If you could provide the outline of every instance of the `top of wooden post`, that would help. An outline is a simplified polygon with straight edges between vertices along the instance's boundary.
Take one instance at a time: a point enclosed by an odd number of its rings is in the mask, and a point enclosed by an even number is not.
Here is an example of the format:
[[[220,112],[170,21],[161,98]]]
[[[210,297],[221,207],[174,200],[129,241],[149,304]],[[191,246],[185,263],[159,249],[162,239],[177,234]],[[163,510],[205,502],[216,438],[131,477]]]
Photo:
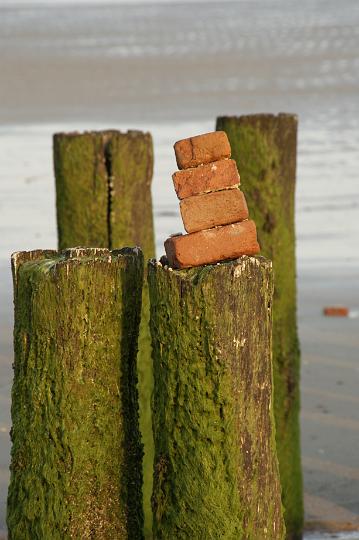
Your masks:
[[[110,250],[106,248],[97,248],[76,247],[58,251],[56,250],[38,250],[14,252],[11,256],[11,263],[14,286],[16,285],[19,268],[25,263],[33,261],[41,261],[50,260],[57,263],[67,263],[70,261],[78,261],[86,259],[94,261],[99,260],[106,260],[110,263],[115,259],[131,255],[143,258],[142,252],[139,247],[129,248],[131,247],[125,247],[121,249]]]
[[[294,113],[287,113],[281,112],[277,114],[269,113],[263,113],[244,115],[227,115],[219,116],[217,120],[236,120],[246,122],[244,121],[253,120],[265,122],[271,121],[271,122],[280,120],[284,121],[286,120],[290,120],[298,122],[298,115]]]
[[[53,140],[57,140],[63,138],[69,139],[78,137],[95,136],[102,136],[105,140],[113,135],[118,135],[130,137],[134,138],[141,136],[147,136],[153,138],[149,132],[144,132],[140,130],[131,130],[123,131],[112,129],[108,129],[106,130],[97,130],[78,132],[80,131],[64,132],[58,132],[53,135]]]
[[[171,267],[166,256],[162,256],[160,260],[152,259],[148,261],[148,267],[154,270],[157,268],[162,269],[169,272],[183,280],[190,280],[195,277],[197,281],[201,275],[206,276],[214,272],[222,272],[226,268],[233,273],[234,277],[239,277],[245,268],[257,268],[262,267],[267,271],[272,272],[272,262],[271,260],[259,255],[253,256],[244,255],[237,258],[204,265],[180,269],[176,269]]]

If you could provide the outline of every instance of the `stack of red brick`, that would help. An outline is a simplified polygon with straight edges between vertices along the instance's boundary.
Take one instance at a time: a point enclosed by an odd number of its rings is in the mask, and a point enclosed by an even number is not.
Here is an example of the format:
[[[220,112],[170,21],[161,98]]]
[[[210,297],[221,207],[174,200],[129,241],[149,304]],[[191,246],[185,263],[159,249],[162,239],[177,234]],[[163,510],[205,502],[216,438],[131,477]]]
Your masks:
[[[248,208],[243,192],[239,190],[240,179],[235,160],[230,159],[231,149],[226,133],[219,131],[177,141],[174,146],[177,164],[180,170],[173,174],[174,187],[180,202],[180,208],[184,227],[188,234],[172,236],[165,241],[165,249],[169,264],[172,268],[183,268],[215,263],[224,260],[234,259],[242,255],[253,255],[259,252],[255,222],[249,220]]]

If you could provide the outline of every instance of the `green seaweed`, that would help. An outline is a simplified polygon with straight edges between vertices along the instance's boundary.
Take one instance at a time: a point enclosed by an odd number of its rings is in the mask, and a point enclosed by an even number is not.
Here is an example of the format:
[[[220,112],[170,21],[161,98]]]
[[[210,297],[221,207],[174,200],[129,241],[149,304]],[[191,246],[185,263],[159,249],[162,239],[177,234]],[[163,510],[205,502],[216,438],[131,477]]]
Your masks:
[[[142,486],[142,447],[139,430],[136,362],[138,330],[140,318],[143,271],[143,257],[139,251],[126,249],[111,253],[106,250],[84,250],[76,249],[61,253],[49,252],[18,253],[13,256],[15,319],[14,342],[15,349],[14,380],[12,391],[12,425],[11,477],[8,495],[7,521],[10,540],[90,538],[102,539],[115,538],[143,539]]]
[[[284,535],[279,476],[275,447],[275,435],[272,402],[271,331],[271,307],[272,295],[271,264],[263,259],[245,257],[233,262],[179,271],[173,271],[155,262],[150,263],[148,272],[150,291],[154,375],[153,426],[155,445],[154,489],[152,498],[154,521],[153,536],[157,539],[214,539],[235,540],[282,539]]]
[[[54,135],[54,162],[56,179],[59,249],[76,246],[118,248],[128,245],[140,245],[146,260],[155,255],[151,191],[151,185],[153,170],[153,148],[151,134],[138,131],[130,131],[123,133],[113,130],[100,132],[60,134]],[[140,424],[145,453],[143,462],[145,527],[146,538],[151,536],[152,521],[150,501],[152,490],[153,456],[153,442],[150,403],[153,385],[151,358],[151,344],[149,328],[149,303],[147,281],[145,278],[142,295],[142,312],[139,339],[138,370],[140,403]]]
[[[232,157],[236,160],[241,178],[241,185],[247,200],[250,216],[256,223],[262,254],[273,261],[274,275],[273,334],[274,406],[277,438],[277,447],[282,489],[282,499],[285,510],[287,538],[298,539],[302,537],[303,519],[303,504],[299,417],[300,401],[300,356],[296,317],[295,232],[294,220],[297,118],[293,115],[254,115],[239,117],[222,117],[217,120],[217,130],[223,130],[227,133],[232,149]]]
[[[103,138],[101,133],[90,133],[55,134],[53,139],[54,155],[54,166],[56,182],[56,205],[59,249],[63,249],[78,246],[109,248],[108,213],[108,180],[103,151]]]
[[[153,171],[153,150],[151,134],[137,131],[130,131],[126,133],[114,132],[108,142],[106,152],[108,159],[111,182],[111,248],[124,245],[141,245],[146,260],[154,256],[154,242],[152,209],[151,186]]]

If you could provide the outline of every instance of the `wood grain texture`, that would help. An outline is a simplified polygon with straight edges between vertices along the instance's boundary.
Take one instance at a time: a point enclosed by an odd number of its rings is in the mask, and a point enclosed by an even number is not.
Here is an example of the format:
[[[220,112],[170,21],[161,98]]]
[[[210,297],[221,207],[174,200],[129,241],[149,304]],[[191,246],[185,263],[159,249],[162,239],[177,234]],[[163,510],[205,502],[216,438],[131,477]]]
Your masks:
[[[296,159],[297,143],[297,116],[290,114],[261,114],[238,117],[222,117],[217,119],[217,129],[226,131],[232,148],[232,155],[238,166],[251,218],[255,221],[262,254],[272,260],[275,278],[274,289],[273,322],[274,409],[276,422],[277,446],[282,488],[282,494],[288,538],[297,540],[302,537],[304,515],[301,461],[300,452],[300,428],[299,419],[300,397],[300,358],[296,314],[295,212]]]
[[[15,322],[14,338],[15,356],[12,395],[12,424],[11,479],[9,488],[7,521],[10,540],[51,539],[55,540],[72,539],[143,538],[142,483],[142,447],[139,430],[136,358],[143,275],[143,258],[140,250],[72,249],[61,253],[48,251],[15,253],[12,259],[14,284]]]
[[[153,494],[154,534],[155,539],[202,539],[281,540],[284,535],[272,402],[271,329],[272,279],[271,263],[260,257],[243,257],[235,261],[188,270],[174,271],[153,261],[149,265],[148,275],[150,290],[154,372],[153,420],[155,444],[154,490]]]
[[[76,246],[101,247],[112,249],[127,246],[140,246],[146,261],[155,255],[151,188],[153,172],[153,146],[151,134],[133,130],[127,132],[107,131],[80,133],[59,133],[54,136],[54,165],[56,180],[56,197],[59,248],[63,249]],[[151,425],[150,404],[153,383],[151,363],[151,351],[149,329],[149,304],[147,282],[145,278],[143,290],[142,311],[139,340],[138,368],[140,401],[140,424],[145,448],[144,465],[144,493],[146,530],[150,532],[151,526],[150,500],[152,488],[153,444]]]

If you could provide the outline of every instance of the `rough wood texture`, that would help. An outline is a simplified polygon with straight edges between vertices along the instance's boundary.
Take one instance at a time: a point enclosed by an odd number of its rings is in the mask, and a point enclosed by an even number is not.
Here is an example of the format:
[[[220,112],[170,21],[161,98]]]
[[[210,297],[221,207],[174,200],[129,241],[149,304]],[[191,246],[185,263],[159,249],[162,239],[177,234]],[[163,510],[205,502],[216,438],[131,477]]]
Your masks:
[[[272,280],[271,263],[260,257],[243,257],[234,261],[187,270],[174,271],[150,261],[148,273],[151,305],[151,327],[153,350],[154,378],[153,418],[155,449],[154,489],[153,495],[154,538],[161,539],[281,540],[284,534],[278,467],[275,449],[275,436],[272,403],[271,327]]]
[[[58,236],[58,243],[59,249],[63,249],[76,246],[99,247],[110,248],[110,238],[108,209],[109,199],[109,181],[104,148],[104,134],[100,132],[81,133],[63,133],[55,134],[53,140],[55,179],[56,177],[56,201]]]
[[[285,516],[288,538],[297,539],[302,537],[303,516],[302,474],[301,470],[299,414],[300,400],[299,392],[300,372],[300,357],[297,331],[296,312],[295,241],[294,216],[296,167],[297,117],[289,114],[269,115],[264,114],[238,117],[222,117],[217,120],[217,129],[226,131],[230,141],[233,157],[237,162],[251,217],[256,223],[261,252],[265,256],[272,259],[275,278],[273,316],[274,409],[276,422],[277,446],[282,488],[282,500],[285,507]]]
[[[62,133],[54,135],[54,164],[56,180],[58,233],[60,249],[81,245],[93,247],[119,248],[128,245],[140,245],[146,261],[155,255],[151,191],[153,168],[153,153],[152,138],[150,134],[137,131],[129,131],[125,134],[111,129],[110,131],[83,133]],[[145,449],[144,464],[144,495],[146,532],[151,530],[150,500],[152,489],[153,445],[150,410],[150,402],[153,385],[149,328],[149,304],[147,282],[146,278],[143,289],[142,312],[139,340],[138,369],[140,401],[140,425]]]
[[[126,133],[113,132],[107,144],[107,160],[109,165],[111,180],[111,205],[110,209],[111,223],[111,246],[116,248],[125,245],[140,245],[146,260],[154,255],[154,237],[152,207],[151,187],[153,172],[153,151],[152,138],[150,134],[137,131],[130,131]]]
[[[143,276],[143,258],[139,249],[126,249],[110,252],[105,249],[74,249],[63,252],[43,251],[16,253],[12,259],[14,283],[15,321],[14,342],[15,349],[14,380],[12,394],[12,428],[11,481],[9,485],[7,522],[10,540],[54,539],[143,539],[142,484],[142,446],[139,433],[136,359]]]
[[[115,131],[81,133],[59,133],[54,135],[54,165],[56,181],[56,197],[59,249],[64,249],[78,245],[89,247],[105,247],[109,249],[118,248],[124,245],[140,245],[146,259],[154,255],[154,243],[152,209],[151,188],[153,169],[153,151],[151,134],[138,131],[130,131],[123,133]]]

